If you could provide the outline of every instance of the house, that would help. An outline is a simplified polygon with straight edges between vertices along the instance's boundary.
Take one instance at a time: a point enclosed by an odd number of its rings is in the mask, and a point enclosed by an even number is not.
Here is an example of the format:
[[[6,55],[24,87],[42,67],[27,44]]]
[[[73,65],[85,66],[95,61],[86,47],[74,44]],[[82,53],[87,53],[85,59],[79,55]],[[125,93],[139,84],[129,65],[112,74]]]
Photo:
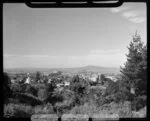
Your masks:
[[[51,83],[52,80],[50,79],[48,79],[48,83]]]
[[[62,83],[60,83],[56,85],[58,88],[64,86],[64,84]]]
[[[30,77],[27,77],[25,83],[28,84],[29,84],[31,80]]]
[[[70,84],[70,82],[65,81],[64,84],[65,86],[69,86]]]
[[[43,83],[45,81],[41,79],[37,81],[39,82],[37,83]]]
[[[135,92],[134,88],[131,88],[130,92],[133,94],[135,94]]]
[[[106,78],[110,79],[115,82],[118,80],[113,76],[106,76]]]
[[[96,82],[97,80],[98,75],[97,77],[97,75],[93,75],[93,76],[89,78],[90,80]]]
[[[12,79],[11,78],[11,83],[15,83],[16,80]]]

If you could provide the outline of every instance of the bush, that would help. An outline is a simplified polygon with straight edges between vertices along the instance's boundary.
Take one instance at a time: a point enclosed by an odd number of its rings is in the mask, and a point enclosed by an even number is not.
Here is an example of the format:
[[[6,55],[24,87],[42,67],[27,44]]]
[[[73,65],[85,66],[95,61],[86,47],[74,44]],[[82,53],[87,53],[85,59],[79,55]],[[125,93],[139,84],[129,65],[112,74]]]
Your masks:
[[[33,86],[29,85],[27,85],[26,88],[25,92],[31,94],[35,96],[37,96],[38,89]]]
[[[42,100],[46,100],[48,97],[48,93],[46,89],[39,89],[38,94],[38,98]]]
[[[101,95],[96,101],[98,105],[98,106],[102,106],[104,104],[109,102],[109,100],[105,98],[105,97]]]
[[[42,105],[36,106],[34,109],[35,114],[50,114],[54,113],[53,106],[52,105],[48,103],[49,104],[43,105],[45,106]]]
[[[131,104],[130,102],[126,101],[127,102],[122,102],[118,103],[112,102],[109,104],[105,104],[99,108],[99,112],[104,113],[111,114],[109,115],[114,114],[120,115],[118,116],[122,118],[126,118],[130,117],[131,118],[132,117]]]
[[[129,110],[125,110],[123,109],[119,111],[119,117],[122,118],[132,118],[133,115],[131,111]]]
[[[75,98],[75,102],[78,106],[79,105],[83,104],[82,98],[86,96],[84,95],[87,95],[87,91],[90,85],[87,81],[81,78],[80,79],[78,75],[76,76],[74,76],[71,81],[70,84],[69,90],[70,89],[73,93],[74,91]]]
[[[3,95],[4,99],[4,103],[7,104],[8,102],[8,98],[11,96],[12,92],[10,88],[11,82],[10,78],[7,73],[3,73],[3,83],[4,81],[3,86],[3,90],[4,94]]]
[[[14,104],[10,103],[12,104],[4,105],[4,117],[10,118],[13,117],[27,118],[31,116],[33,113],[34,115],[34,111],[31,106],[24,105],[20,104]]]
[[[137,97],[133,100],[131,104],[132,110],[136,110],[137,111],[142,108],[146,106],[146,98],[148,97],[144,96],[141,96]]]
[[[25,93],[14,93],[14,99],[16,99],[21,103],[32,105],[32,106],[39,105],[43,104],[43,101],[40,99],[36,97],[31,94]]]
[[[108,87],[106,89],[106,95],[111,95],[117,93],[119,90],[118,82],[108,81]]]
[[[84,103],[86,104],[79,106],[75,106],[71,111],[70,109],[69,113],[76,114],[86,114],[90,115],[97,114],[98,113],[98,109],[94,104]]]
[[[131,108],[131,103],[129,102],[123,102],[125,103],[120,103],[119,108],[119,117],[122,118],[131,118],[133,116]]]
[[[140,118],[138,117],[143,118],[145,118],[147,115],[147,107],[145,105],[145,107],[141,109],[137,112],[136,111],[132,111],[132,113],[134,118]]]
[[[10,85],[12,86],[10,87],[13,93],[17,92],[21,92],[21,88],[20,84],[16,83]]]

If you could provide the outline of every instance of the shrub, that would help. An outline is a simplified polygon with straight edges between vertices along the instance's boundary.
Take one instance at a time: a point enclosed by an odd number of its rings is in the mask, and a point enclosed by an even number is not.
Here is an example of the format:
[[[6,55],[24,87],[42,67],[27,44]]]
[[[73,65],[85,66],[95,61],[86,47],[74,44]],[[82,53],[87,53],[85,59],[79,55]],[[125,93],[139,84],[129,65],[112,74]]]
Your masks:
[[[144,96],[139,96],[137,97],[133,100],[131,104],[132,110],[138,110],[146,106],[146,98],[148,97]]]
[[[38,94],[38,98],[42,100],[46,100],[48,97],[48,93],[46,89],[39,89]]]
[[[37,88],[33,87],[35,86],[27,85],[26,88],[25,92],[31,94],[35,96],[37,96],[37,90],[38,92]]]
[[[133,115],[131,111],[129,110],[125,110],[123,109],[119,111],[119,117],[122,118],[132,118]]]
[[[80,106],[76,106],[69,111],[69,113],[76,114],[86,114],[91,115],[99,113],[98,112],[98,108],[93,104],[85,103],[85,104]]]
[[[14,105],[12,104],[7,104],[9,105],[4,105],[4,117],[9,117],[7,118],[12,117],[13,117],[15,112],[14,109]]]
[[[112,102],[109,104],[105,104],[99,108],[99,112],[104,113],[111,114],[109,115],[113,114],[116,114],[120,116],[118,117],[125,118],[132,117],[132,114],[130,102],[126,101],[127,102],[122,102],[118,103]]]
[[[4,94],[3,95],[4,99],[4,103],[8,103],[8,98],[11,96],[12,92],[10,88],[11,82],[10,78],[7,73],[3,73],[3,82],[4,82],[3,86],[3,90]]]
[[[119,89],[118,82],[108,81],[108,87],[106,89],[106,95],[110,95],[114,94],[119,91]]]
[[[25,93],[14,93],[14,99],[18,100],[20,103],[28,104],[33,106],[43,104],[43,101],[40,99],[36,97],[31,94]]]
[[[34,111],[31,106],[24,105],[20,104],[14,104],[10,103],[12,104],[4,105],[4,117],[9,117],[7,118],[14,117],[20,117],[23,118],[21,117],[25,118],[30,117],[34,112]]]
[[[133,117],[136,118],[140,117],[141,118],[145,118],[147,115],[147,107],[145,105],[145,107],[141,109],[137,112],[136,111],[132,111]]]
[[[126,101],[127,102],[121,103],[119,105],[119,117],[122,118],[126,118],[130,117],[131,118],[133,116],[131,108],[131,103]]]
[[[47,104],[43,106],[44,105],[39,105],[34,108],[35,115],[36,114],[50,114],[54,113],[53,106],[52,105],[48,103],[49,104]]]
[[[86,93],[87,95],[87,91],[90,85],[88,84],[90,83],[85,80],[81,78],[80,79],[78,75],[76,76],[74,76],[71,81],[70,84],[70,88],[69,89],[74,92],[75,98],[75,102],[78,106],[79,105],[83,104],[82,98],[85,97]]]
[[[98,105],[98,106],[102,106],[103,104],[108,103],[108,101],[105,97],[101,95],[96,101]]]

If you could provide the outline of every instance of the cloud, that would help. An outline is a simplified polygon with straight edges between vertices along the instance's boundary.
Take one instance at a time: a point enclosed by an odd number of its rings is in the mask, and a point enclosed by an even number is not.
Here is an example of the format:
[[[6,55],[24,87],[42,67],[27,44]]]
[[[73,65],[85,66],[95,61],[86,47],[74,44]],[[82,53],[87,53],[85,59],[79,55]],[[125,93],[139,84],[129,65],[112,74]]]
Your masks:
[[[147,19],[144,17],[136,17],[128,19],[132,22],[137,23],[141,23],[145,21]]]
[[[126,18],[130,21],[136,23],[141,23],[145,21],[146,19],[145,15],[143,15],[147,12],[145,11],[141,11],[143,10],[139,11],[130,11],[124,12],[123,11],[122,16]]]
[[[146,19],[146,10],[144,9],[138,10],[140,9],[137,10],[132,8],[128,6],[129,7],[126,6],[124,7],[112,8],[109,10],[113,13],[118,13],[123,17],[134,23],[141,23],[145,21]]]
[[[136,11],[126,11],[128,12],[123,12],[122,15],[123,17],[127,18],[139,16],[139,13]]]
[[[112,8],[109,10],[113,13],[118,13],[123,11],[129,9],[129,7],[120,7],[116,8]]]

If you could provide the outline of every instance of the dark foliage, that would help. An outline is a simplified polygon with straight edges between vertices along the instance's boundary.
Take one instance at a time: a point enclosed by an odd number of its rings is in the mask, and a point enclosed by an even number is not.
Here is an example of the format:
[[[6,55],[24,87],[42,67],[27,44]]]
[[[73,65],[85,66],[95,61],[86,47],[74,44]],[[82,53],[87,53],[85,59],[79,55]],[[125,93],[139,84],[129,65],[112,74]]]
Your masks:
[[[38,95],[37,96],[38,88],[35,87],[29,84],[27,84],[26,87],[25,93],[32,94],[32,95],[37,97]]]
[[[8,103],[8,98],[11,96],[12,92],[10,88],[11,82],[11,81],[7,73],[3,73],[3,81],[4,79],[3,87],[3,91],[4,103]]]
[[[137,96],[141,95],[146,94],[147,86],[147,47],[143,45],[143,42],[142,44],[140,36],[136,34],[133,38],[133,40],[130,44],[128,48],[129,49],[129,53],[127,55],[127,62],[125,63],[125,67],[123,68],[121,68],[122,76],[124,80],[123,80],[128,86],[129,84],[131,89],[131,87],[135,89],[136,96]]]
[[[43,100],[40,99],[30,94],[26,93],[14,93],[13,95],[14,99],[18,99],[20,103],[24,104],[28,104],[33,106],[38,105],[39,105],[43,104]]]
[[[147,92],[147,47],[146,45],[144,46],[139,35],[136,33],[134,37],[133,35],[133,40],[130,44],[128,48],[129,49],[129,53],[127,55],[127,61],[124,68],[121,68],[122,78],[122,79],[120,82],[119,88],[119,92],[118,96],[120,98],[119,96],[122,96],[122,100],[126,100],[133,101],[132,103],[136,109],[136,103],[141,109],[147,101],[138,97],[145,97]],[[136,94],[131,94],[131,88],[134,89],[135,93]]]
[[[146,106],[147,98],[147,96],[139,96],[135,98],[134,99],[131,104],[132,110],[136,110],[137,111],[142,108]]]

